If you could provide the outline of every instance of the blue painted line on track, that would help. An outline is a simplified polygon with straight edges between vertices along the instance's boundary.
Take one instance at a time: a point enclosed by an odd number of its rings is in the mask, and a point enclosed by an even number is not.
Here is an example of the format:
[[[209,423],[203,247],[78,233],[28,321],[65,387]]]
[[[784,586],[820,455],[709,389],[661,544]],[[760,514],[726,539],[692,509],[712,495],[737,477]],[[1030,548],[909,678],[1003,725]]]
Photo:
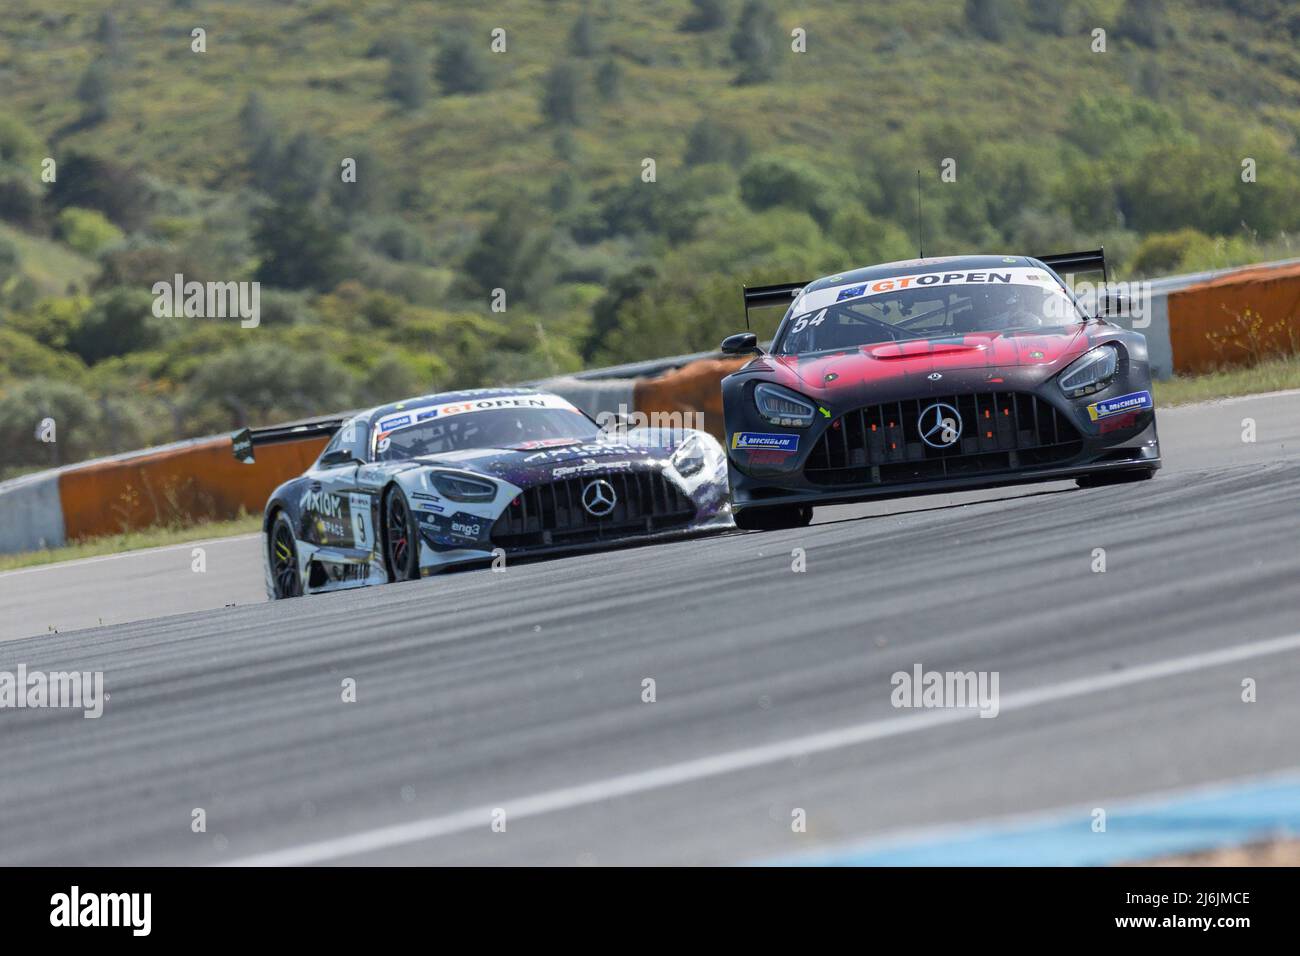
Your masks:
[[[1106,811],[1106,831],[1094,833],[1092,807],[1063,810],[1010,821],[988,821],[967,826],[942,827],[769,862],[781,865],[860,866],[1074,866],[1105,865],[1244,844],[1270,838],[1300,836],[1300,774],[1291,774],[1101,805]]]

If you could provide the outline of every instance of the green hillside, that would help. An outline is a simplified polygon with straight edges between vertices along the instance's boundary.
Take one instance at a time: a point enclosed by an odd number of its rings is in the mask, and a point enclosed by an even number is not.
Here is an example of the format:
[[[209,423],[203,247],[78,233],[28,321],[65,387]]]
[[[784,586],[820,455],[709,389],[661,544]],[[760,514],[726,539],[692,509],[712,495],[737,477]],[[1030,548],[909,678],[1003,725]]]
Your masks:
[[[758,0],[508,1],[473,8],[427,2],[142,1],[66,3],[7,0],[0,44],[0,467],[14,469],[293,415],[317,413],[437,387],[515,381],[596,365],[708,348],[740,322],[739,285],[801,278],[915,253],[915,170],[923,171],[926,252],[1051,251],[1102,243],[1129,278],[1294,255],[1300,224],[1300,10],[1280,0],[1172,4],[1153,0],[1079,0],[786,4]],[[261,281],[261,325],[243,330],[236,319],[156,318],[150,287],[179,273],[194,281]],[[32,442],[34,424],[49,414],[61,423],[57,450]],[[341,181],[347,159],[355,161],[356,182]]]

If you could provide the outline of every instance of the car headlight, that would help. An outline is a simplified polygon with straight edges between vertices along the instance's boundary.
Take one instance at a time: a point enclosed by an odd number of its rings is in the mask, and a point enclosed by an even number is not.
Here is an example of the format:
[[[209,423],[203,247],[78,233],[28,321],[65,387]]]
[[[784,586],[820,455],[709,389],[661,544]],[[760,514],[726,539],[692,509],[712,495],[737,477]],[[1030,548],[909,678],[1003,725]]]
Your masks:
[[[429,480],[433,487],[444,496],[453,501],[470,502],[481,502],[493,500],[497,493],[497,486],[492,482],[463,474],[439,471],[430,473]]]
[[[678,473],[684,477],[689,477],[699,472],[705,464],[705,451],[700,441],[693,435],[685,440],[674,452],[671,461]]]
[[[754,399],[760,415],[770,424],[792,427],[807,427],[812,424],[816,410],[811,402],[794,392],[777,385],[762,383],[754,389]]]
[[[1110,384],[1116,376],[1119,362],[1119,351],[1115,346],[1108,344],[1091,350],[1074,362],[1059,376],[1058,383],[1068,397],[1078,397],[1096,392]]]

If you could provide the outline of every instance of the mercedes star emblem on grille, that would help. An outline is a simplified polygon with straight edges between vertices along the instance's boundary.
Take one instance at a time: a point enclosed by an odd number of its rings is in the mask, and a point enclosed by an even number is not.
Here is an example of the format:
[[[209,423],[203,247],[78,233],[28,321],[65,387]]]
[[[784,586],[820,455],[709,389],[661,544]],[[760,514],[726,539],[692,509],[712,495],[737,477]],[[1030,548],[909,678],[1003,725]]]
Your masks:
[[[940,449],[951,447],[959,440],[962,430],[962,420],[956,408],[948,403],[935,403],[924,409],[918,419],[918,430],[924,442],[929,446]]]
[[[583,506],[592,516],[601,517],[608,515],[615,507],[617,500],[617,495],[612,485],[604,479],[597,479],[590,482],[584,487],[581,498]]]

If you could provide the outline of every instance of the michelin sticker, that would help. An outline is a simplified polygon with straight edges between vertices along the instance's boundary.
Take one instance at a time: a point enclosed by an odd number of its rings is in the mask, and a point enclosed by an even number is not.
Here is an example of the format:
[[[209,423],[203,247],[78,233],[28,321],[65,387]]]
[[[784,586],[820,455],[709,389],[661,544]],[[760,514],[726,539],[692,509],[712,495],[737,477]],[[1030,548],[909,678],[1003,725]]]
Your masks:
[[[1086,407],[1091,421],[1096,421],[1123,413],[1152,408],[1153,404],[1151,395],[1147,390],[1092,403]]]
[[[731,448],[736,449],[759,449],[792,452],[797,450],[799,436],[794,434],[739,432],[733,435]]]

